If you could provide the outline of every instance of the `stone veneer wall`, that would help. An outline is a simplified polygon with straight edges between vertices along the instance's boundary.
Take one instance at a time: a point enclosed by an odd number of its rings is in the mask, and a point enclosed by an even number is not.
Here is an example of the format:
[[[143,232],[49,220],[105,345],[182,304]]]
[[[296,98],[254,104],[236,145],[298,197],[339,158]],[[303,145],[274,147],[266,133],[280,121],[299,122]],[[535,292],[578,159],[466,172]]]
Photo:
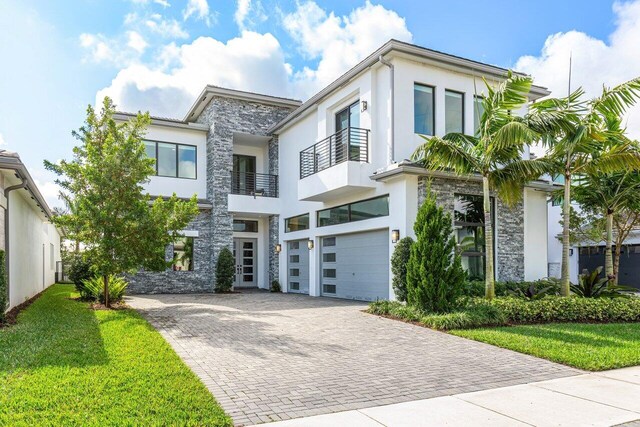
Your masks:
[[[128,293],[135,294],[176,293],[208,293],[213,292],[214,278],[214,266],[211,262],[212,256],[212,229],[211,225],[212,219],[211,210],[201,210],[196,219],[185,229],[198,231],[198,237],[194,237],[194,271],[175,271],[168,269],[163,272],[141,271],[128,277],[129,281]],[[165,260],[170,261],[173,256],[173,248],[170,244],[167,248],[165,255]]]
[[[497,261],[497,279],[503,281],[511,280],[516,281],[524,281],[524,209],[522,201],[511,209],[496,196],[496,227],[497,249],[496,257]],[[429,185],[436,198],[436,202],[448,212],[453,214],[455,194],[482,195],[482,183],[461,179],[449,179],[421,177],[418,184],[418,203],[422,205]]]
[[[214,96],[198,118],[197,122],[209,125],[210,129],[207,138],[207,197],[213,204],[211,224],[212,229],[211,246],[212,253],[211,264],[215,265],[218,254],[224,247],[232,248],[233,241],[232,222],[232,216],[228,211],[228,195],[231,190],[232,156],[233,150],[233,133],[238,132],[266,136],[269,128],[289,114],[292,109],[285,107],[280,107],[230,98]],[[269,280],[273,278],[274,265],[277,265],[277,258],[273,257],[271,248],[274,238],[277,244],[278,226],[277,217],[269,217],[269,224]],[[269,143],[269,172],[277,174],[278,163],[277,138],[273,138]]]

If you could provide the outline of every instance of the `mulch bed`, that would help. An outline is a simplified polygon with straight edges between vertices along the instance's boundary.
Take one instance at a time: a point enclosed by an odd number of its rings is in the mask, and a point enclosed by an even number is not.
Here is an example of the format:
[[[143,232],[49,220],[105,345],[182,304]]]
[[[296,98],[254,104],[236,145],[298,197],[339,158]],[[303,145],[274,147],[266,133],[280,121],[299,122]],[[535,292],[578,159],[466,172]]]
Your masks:
[[[104,304],[95,302],[89,304],[89,308],[97,311],[102,310],[123,310],[131,308],[126,304],[122,302],[111,303],[109,308],[107,308]]]
[[[0,323],[0,328],[5,328],[17,323],[18,314],[24,310],[28,307],[40,297],[44,291],[44,290],[31,298],[20,304],[14,307],[8,312],[5,315],[5,321]]]

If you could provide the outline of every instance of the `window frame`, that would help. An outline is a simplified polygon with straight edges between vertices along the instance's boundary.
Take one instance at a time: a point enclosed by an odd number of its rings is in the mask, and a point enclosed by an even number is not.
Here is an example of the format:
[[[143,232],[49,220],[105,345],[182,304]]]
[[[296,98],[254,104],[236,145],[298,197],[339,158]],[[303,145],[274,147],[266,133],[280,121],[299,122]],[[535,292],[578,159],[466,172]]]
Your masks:
[[[461,96],[461,132],[460,133],[465,134],[465,108],[466,96],[465,92],[455,90],[451,89],[445,89],[445,127],[445,133],[457,133],[455,132],[447,132],[446,127],[446,114],[447,110],[446,106],[447,100],[447,93],[457,94]]]
[[[436,106],[436,86],[418,82],[414,81],[413,94],[413,129],[413,133],[417,135],[422,133],[416,132],[415,111],[416,101],[415,96],[416,86],[420,86],[432,89],[431,95],[433,108],[432,118],[431,116],[432,134],[421,134],[428,136],[435,136],[437,132],[436,125],[436,113],[437,115]]]
[[[232,222],[232,232],[237,233],[258,233],[259,231],[259,221],[257,220],[241,219],[233,219]],[[250,231],[244,230],[242,231],[236,230],[233,228],[236,223],[236,222],[241,223],[241,222],[245,224],[245,227],[248,223],[255,224],[255,231]]]
[[[369,219],[381,218],[384,217],[389,216],[389,206],[390,202],[388,194],[378,196],[366,199],[354,201],[346,204],[339,205],[324,209],[316,211],[316,228],[343,224],[347,223],[363,221]],[[352,219],[352,214],[351,207],[352,205],[384,198],[388,199],[387,200],[387,211],[386,215],[381,215],[370,218],[361,219],[355,220]],[[320,219],[320,214],[323,212],[330,211],[336,209],[345,208],[346,207],[347,211],[347,215],[348,219],[346,221],[329,224],[322,225]]]
[[[287,233],[300,231],[304,231],[310,229],[310,213],[308,212],[303,214],[297,215],[290,217],[284,219],[284,232]],[[307,227],[305,228],[300,229],[296,230],[288,230],[288,221],[299,218],[307,216]]]
[[[190,239],[192,242],[192,251],[191,255],[190,260],[192,267],[191,269],[177,269],[175,261],[176,251],[175,246],[176,242],[175,241],[171,244],[171,248],[173,253],[173,257],[171,263],[171,271],[176,272],[191,272],[195,271],[195,265],[196,267],[195,258],[195,253],[196,237],[192,236],[179,235],[176,240],[184,239],[185,245]],[[187,252],[182,249],[181,252]]]
[[[155,175],[153,176],[172,178],[183,179],[198,180],[198,146],[191,144],[179,143],[168,141],[148,139],[143,139],[143,144],[148,142],[154,144],[155,152],[154,163]],[[159,151],[158,147],[158,143],[175,145],[176,149],[175,162],[176,174],[175,176],[171,175],[160,175],[158,171],[158,155]],[[183,177],[179,176],[180,174],[179,162],[180,146],[183,146],[195,149],[195,157],[194,161],[195,167],[195,175],[193,178],[189,177]]]

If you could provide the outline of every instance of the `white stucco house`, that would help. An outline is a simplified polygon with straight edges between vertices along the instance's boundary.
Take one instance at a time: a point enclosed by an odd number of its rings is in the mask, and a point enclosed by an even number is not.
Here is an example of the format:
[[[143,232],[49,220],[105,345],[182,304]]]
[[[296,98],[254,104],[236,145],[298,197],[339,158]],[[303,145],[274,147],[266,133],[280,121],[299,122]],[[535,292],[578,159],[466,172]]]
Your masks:
[[[132,292],[212,292],[217,255],[224,246],[233,249],[236,257],[236,287],[269,288],[271,280],[278,279],[285,292],[362,300],[394,299],[389,259],[399,238],[412,235],[417,210],[429,187],[453,218],[457,238],[474,244],[464,244],[463,262],[471,277],[483,278],[485,257],[484,226],[480,208],[482,195],[479,177],[462,177],[425,170],[408,160],[422,140],[417,134],[442,135],[455,130],[473,134],[478,120],[478,101],[482,95],[482,78],[495,84],[505,78],[506,69],[391,40],[321,91],[304,102],[208,85],[182,120],[154,118],[147,134],[147,153],[156,160],[157,173],[146,186],[150,194],[157,196],[177,195],[185,198],[197,193],[202,212],[168,253],[168,259],[182,259],[164,273],[140,272],[131,280]],[[547,196],[552,187],[547,181],[535,181],[523,187],[523,202],[511,209],[497,197],[492,197],[495,209],[495,257],[497,280],[533,280],[548,276]],[[544,87],[533,86],[530,96],[531,101],[550,94]],[[119,113],[118,120],[129,120],[131,113]]]
[[[0,249],[5,251],[9,304],[5,309],[10,309],[24,302],[55,282],[56,265],[60,258],[60,249],[61,233],[51,222],[52,212],[17,153],[1,150],[0,155],[0,205],[1,209],[0,216]]]

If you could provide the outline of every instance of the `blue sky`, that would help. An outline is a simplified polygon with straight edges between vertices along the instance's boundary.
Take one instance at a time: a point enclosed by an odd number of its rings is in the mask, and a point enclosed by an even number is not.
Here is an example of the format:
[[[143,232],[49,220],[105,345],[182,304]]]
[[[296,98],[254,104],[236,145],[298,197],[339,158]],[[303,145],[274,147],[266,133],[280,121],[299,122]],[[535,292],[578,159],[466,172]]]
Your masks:
[[[536,83],[554,89],[563,87],[569,51],[574,55],[577,82],[593,92],[604,83],[611,85],[640,74],[640,59],[634,59],[640,37],[640,2],[556,0],[515,1],[366,1],[178,0],[67,0],[60,2],[29,0],[0,0],[0,129],[1,147],[19,152],[51,204],[56,204],[53,177],[42,169],[42,161],[69,157],[75,141],[70,131],[81,126],[87,104],[93,104],[98,96],[109,94],[123,110],[148,109],[157,114],[181,117],[204,84],[208,83],[305,99],[390,38],[398,38],[434,49],[501,66],[519,68],[534,75]]]

